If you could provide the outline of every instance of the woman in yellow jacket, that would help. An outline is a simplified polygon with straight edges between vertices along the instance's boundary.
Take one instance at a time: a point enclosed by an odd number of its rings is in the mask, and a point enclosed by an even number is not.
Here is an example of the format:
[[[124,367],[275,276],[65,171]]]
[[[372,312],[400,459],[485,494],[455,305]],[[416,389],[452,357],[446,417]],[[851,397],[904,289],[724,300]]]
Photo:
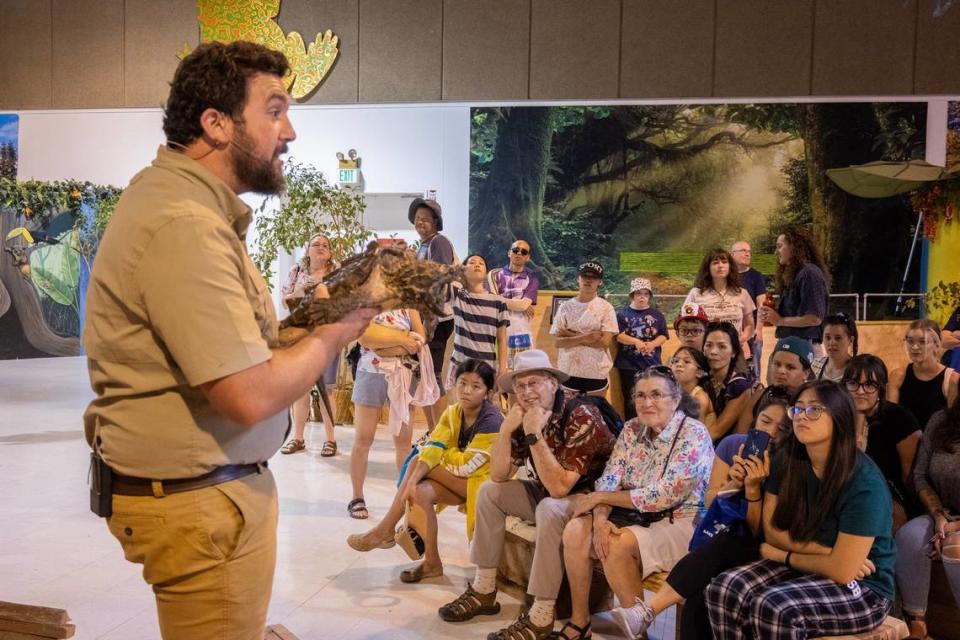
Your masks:
[[[499,410],[488,398],[495,384],[495,370],[484,361],[469,358],[457,367],[455,377],[458,402],[448,407],[419,450],[418,456],[409,463],[391,507],[383,520],[364,534],[353,534],[347,538],[348,545],[355,550],[366,552],[376,548],[389,548],[395,546],[394,529],[403,516],[408,502],[421,507],[426,514],[426,528],[421,533],[425,548],[422,563],[400,573],[401,581],[409,583],[443,575],[443,568],[437,545],[437,510],[449,505],[464,505],[467,517],[467,536],[472,540],[475,511],[475,498],[480,485],[489,478],[489,452],[503,419]]]

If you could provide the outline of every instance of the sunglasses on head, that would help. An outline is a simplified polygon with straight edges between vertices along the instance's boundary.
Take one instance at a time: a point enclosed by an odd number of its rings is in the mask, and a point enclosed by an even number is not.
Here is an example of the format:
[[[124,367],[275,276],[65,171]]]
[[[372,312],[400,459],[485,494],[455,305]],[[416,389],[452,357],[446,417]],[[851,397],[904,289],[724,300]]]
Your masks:
[[[511,247],[510,251],[515,254],[519,254],[525,256],[530,255],[530,250],[525,248],[519,247]]]

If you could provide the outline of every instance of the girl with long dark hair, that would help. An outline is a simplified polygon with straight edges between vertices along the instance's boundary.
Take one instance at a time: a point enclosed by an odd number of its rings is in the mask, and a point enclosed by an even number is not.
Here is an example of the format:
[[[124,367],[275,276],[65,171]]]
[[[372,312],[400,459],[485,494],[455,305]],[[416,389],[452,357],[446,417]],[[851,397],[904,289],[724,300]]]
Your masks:
[[[875,461],[886,478],[893,498],[894,534],[909,518],[920,514],[917,501],[909,482],[921,434],[920,427],[912,413],[903,407],[885,399],[888,377],[886,366],[880,358],[871,354],[863,354],[852,358],[845,371],[842,383],[852,397],[857,413],[856,419],[858,440],[858,447]]]
[[[896,552],[891,534],[892,504],[881,470],[856,446],[855,409],[848,393],[833,381],[814,381],[802,386],[790,409],[794,429],[773,461],[764,494],[762,560],[721,573],[707,588],[705,595],[714,638],[721,640],[751,638],[802,640],[809,637],[863,633],[877,627],[885,619],[894,598],[894,568]]]
[[[681,345],[670,359],[669,365],[682,389],[696,402],[699,408],[698,419],[709,428],[717,418],[708,391],[710,365],[702,352],[695,348]]]
[[[717,419],[708,427],[715,444],[736,425],[742,412],[750,405],[750,391],[754,385],[752,373],[745,363],[741,343],[735,327],[727,322],[712,322],[707,325],[703,352],[710,366],[710,383],[707,388]]]
[[[749,359],[752,352],[745,346],[755,333],[754,314],[756,305],[749,292],[740,285],[739,273],[732,255],[724,249],[716,248],[706,254],[701,262],[694,284],[687,296],[684,304],[698,304],[703,306],[710,322],[729,322],[737,331],[742,344],[745,359]]]
[[[852,357],[858,355],[858,332],[856,322],[853,318],[845,313],[838,313],[827,316],[824,320],[822,327],[822,341],[826,355],[815,359],[812,363],[813,374],[816,379],[824,379],[839,382],[843,378],[845,369]]]

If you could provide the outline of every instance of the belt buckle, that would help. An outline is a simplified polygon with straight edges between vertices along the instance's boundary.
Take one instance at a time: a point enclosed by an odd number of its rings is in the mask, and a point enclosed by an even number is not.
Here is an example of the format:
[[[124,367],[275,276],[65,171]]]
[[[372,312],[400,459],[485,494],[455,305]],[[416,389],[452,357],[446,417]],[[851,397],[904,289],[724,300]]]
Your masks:
[[[159,480],[151,480],[151,487],[153,494],[153,498],[161,498],[166,497],[167,494],[164,491],[163,486],[163,482]]]

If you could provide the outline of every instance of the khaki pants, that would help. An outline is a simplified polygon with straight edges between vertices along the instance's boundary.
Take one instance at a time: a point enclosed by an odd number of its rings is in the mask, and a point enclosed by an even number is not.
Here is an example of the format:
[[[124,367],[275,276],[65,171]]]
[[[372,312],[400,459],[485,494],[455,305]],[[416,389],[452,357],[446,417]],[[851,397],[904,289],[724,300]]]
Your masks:
[[[571,519],[570,504],[568,498],[556,499],[550,498],[537,483],[520,480],[511,480],[503,483],[490,481],[481,485],[477,495],[475,533],[471,548],[471,560],[477,567],[486,569],[498,567],[504,542],[506,516],[513,515],[536,524],[536,536],[533,559],[527,593],[539,599],[556,600],[564,574],[562,551],[562,536],[565,525]]]
[[[113,514],[108,520],[109,530],[120,541],[126,560],[144,565],[143,578],[154,588],[161,633],[166,640],[262,640],[275,566],[278,507],[275,483],[269,469],[260,473],[204,489],[168,495],[162,498],[114,495]]]

